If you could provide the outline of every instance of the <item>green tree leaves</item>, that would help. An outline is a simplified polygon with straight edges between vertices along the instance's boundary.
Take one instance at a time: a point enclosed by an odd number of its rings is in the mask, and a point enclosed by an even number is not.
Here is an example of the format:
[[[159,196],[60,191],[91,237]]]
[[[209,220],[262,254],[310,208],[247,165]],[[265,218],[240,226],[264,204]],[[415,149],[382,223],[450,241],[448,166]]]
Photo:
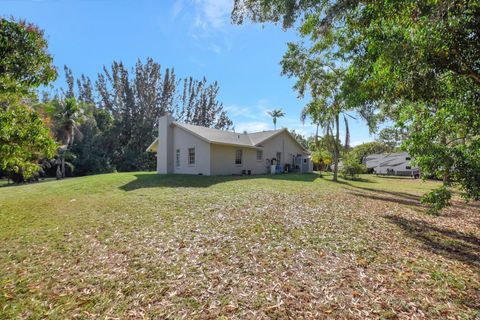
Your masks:
[[[38,161],[44,157],[52,157],[57,146],[51,137],[48,129],[38,114],[26,103],[34,97],[32,89],[43,84],[47,84],[56,77],[56,72],[52,64],[52,58],[47,52],[47,43],[43,36],[43,32],[37,27],[22,21],[18,22],[0,18],[0,163],[0,169],[10,175],[14,175],[20,180],[32,177],[39,169]]]
[[[43,31],[34,25],[23,21],[8,20],[0,17],[0,94],[27,94],[31,89],[40,85],[45,85],[56,78],[56,70],[52,64],[53,60],[52,56],[47,52],[47,42],[43,37]]]
[[[14,173],[28,178],[35,174],[39,169],[38,160],[44,157],[52,157],[55,153],[56,145],[50,135],[49,131],[38,114],[26,105],[18,104],[9,106],[6,111],[0,112],[0,168],[10,174]]]
[[[417,161],[423,174],[443,178],[446,186],[457,185],[463,189],[467,198],[479,199],[480,163],[477,156],[480,128],[480,4],[478,0],[401,1],[299,0],[236,0],[232,19],[240,24],[245,17],[260,22],[271,21],[282,22],[284,27],[291,27],[298,21],[298,32],[305,41],[290,45],[282,63],[291,72],[300,78],[296,88],[302,95],[306,86],[323,89],[342,98],[345,108],[356,108],[362,116],[368,120],[371,129],[375,130],[379,122],[389,119],[394,121],[399,129],[405,133],[403,146]],[[347,69],[337,90],[327,86],[335,82],[325,77],[325,69],[334,61]],[[314,94],[322,91],[312,90]]]

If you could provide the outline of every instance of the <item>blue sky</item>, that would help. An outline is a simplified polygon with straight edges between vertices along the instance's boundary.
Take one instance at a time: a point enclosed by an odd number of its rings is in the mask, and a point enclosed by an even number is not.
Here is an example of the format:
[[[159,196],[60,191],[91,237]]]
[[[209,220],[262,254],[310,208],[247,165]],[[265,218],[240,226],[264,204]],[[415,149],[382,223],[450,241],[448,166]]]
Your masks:
[[[234,122],[236,131],[252,131],[272,129],[273,125],[267,111],[276,108],[282,108],[287,116],[278,120],[278,126],[293,129],[308,136],[314,133],[314,127],[307,121],[303,126],[299,119],[300,111],[306,102],[298,99],[292,87],[295,80],[280,76],[281,69],[279,63],[286,48],[286,43],[298,39],[293,29],[284,33],[279,26],[247,23],[241,26],[230,24],[230,16],[233,0],[191,0],[153,1],[91,0],[75,1],[45,0],[27,1],[1,0],[0,5],[0,15],[26,19],[39,25],[44,30],[49,43],[49,51],[54,57],[54,63],[63,74],[63,64],[68,64],[76,76],[83,73],[95,80],[97,72],[114,60],[120,60],[132,67],[138,58],[144,60],[151,57],[165,67],[174,67],[178,76],[206,77],[210,81],[217,80],[220,85],[220,98]],[[373,140],[362,120],[351,120],[352,145]],[[59,84],[63,85],[62,79],[58,79]]]

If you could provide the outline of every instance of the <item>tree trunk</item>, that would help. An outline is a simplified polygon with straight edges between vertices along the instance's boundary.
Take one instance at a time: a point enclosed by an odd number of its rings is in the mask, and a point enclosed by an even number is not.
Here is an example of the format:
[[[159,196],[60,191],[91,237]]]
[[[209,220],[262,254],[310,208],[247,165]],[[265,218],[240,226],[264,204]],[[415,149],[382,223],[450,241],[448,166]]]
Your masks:
[[[340,136],[339,127],[339,114],[338,112],[335,116],[335,120],[336,132],[334,147],[334,165],[335,163],[334,170],[333,181],[337,182],[338,178],[338,173],[339,153],[339,147],[340,141],[339,134]]]
[[[65,178],[65,163],[64,154],[63,152],[61,159],[61,177],[62,179]]]
[[[61,163],[57,163],[56,175],[56,179],[58,180],[61,179]]]

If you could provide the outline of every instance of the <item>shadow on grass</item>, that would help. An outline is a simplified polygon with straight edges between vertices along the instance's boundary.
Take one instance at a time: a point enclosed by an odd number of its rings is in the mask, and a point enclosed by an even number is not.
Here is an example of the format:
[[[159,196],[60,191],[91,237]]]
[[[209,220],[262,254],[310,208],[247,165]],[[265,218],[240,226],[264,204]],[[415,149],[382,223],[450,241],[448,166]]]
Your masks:
[[[126,191],[130,191],[145,188],[170,187],[171,188],[180,187],[203,188],[209,187],[216,184],[234,181],[247,180],[262,179],[279,180],[305,182],[312,182],[322,176],[316,173],[294,174],[266,175],[236,176],[210,176],[192,175],[170,174],[166,175],[150,174],[135,174],[136,179],[120,187],[121,190]]]
[[[394,216],[384,216],[388,221],[400,227],[404,231],[406,235],[422,242],[429,251],[443,256],[449,259],[460,261],[476,268],[480,268],[480,238],[449,229],[445,229],[434,226],[424,221],[416,220],[410,220],[402,217]]]
[[[376,178],[384,179],[388,179],[407,180],[416,180],[412,178],[413,177],[407,176],[402,176],[384,175],[375,175]]]
[[[398,193],[398,194],[392,192],[388,192],[388,196],[375,195],[373,194],[367,193],[353,192],[353,191],[349,193],[355,196],[366,198],[373,200],[383,201],[395,203],[403,205],[412,206],[423,207],[419,200],[419,196],[415,199],[410,195],[406,196],[402,193]]]
[[[362,188],[352,184],[351,182],[370,183],[376,183],[378,182],[369,179],[361,178],[356,178],[358,179],[350,180],[340,180],[340,179],[336,182],[335,182],[331,179],[327,179],[325,180],[339,184],[341,184],[351,186],[357,188]],[[374,190],[373,188],[372,190]]]
[[[10,181],[5,180],[7,179],[0,179],[0,188],[7,188],[23,186],[30,185],[34,185],[40,183],[44,183],[48,182],[59,181],[55,178],[47,177],[49,178],[41,178],[41,179],[37,181],[25,182],[16,183],[10,180]],[[64,179],[70,179],[73,177],[68,177]]]
[[[364,191],[368,191],[367,193],[363,193],[352,191],[351,194],[361,197],[370,199],[396,203],[404,205],[413,206],[424,207],[420,202],[420,197],[421,196],[404,192],[392,191],[388,191],[384,190],[358,186],[349,184],[350,187]]]

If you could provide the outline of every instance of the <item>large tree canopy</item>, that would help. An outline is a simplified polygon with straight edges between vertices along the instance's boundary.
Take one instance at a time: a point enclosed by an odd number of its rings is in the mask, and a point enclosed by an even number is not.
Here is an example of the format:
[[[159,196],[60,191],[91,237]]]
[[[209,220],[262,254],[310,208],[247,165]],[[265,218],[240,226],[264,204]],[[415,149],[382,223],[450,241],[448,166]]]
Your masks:
[[[289,46],[288,54],[293,62],[302,59],[307,61],[304,65],[311,69],[333,59],[340,62],[347,70],[340,89],[341,95],[347,106],[357,108],[374,131],[379,121],[392,118],[398,128],[407,133],[402,147],[416,159],[424,175],[434,175],[444,179],[446,185],[457,184],[464,190],[467,198],[480,199],[480,193],[480,36],[480,2],[475,0],[445,0],[361,1],[339,0],[335,1],[311,0],[236,0],[232,18],[234,22],[242,23],[246,17],[259,22],[281,22],[284,28],[298,25],[299,33],[303,40]],[[313,75],[311,81],[315,81],[318,75]]]
[[[47,84],[56,78],[56,71],[53,65],[53,58],[47,51],[47,42],[43,36],[43,31],[33,24],[22,21],[17,21],[0,18],[0,95],[19,93],[25,94],[32,88]]]
[[[44,157],[50,157],[54,154],[56,145],[50,135],[48,128],[44,123],[42,118],[28,105],[35,97],[32,90],[42,84],[47,84],[57,76],[52,64],[52,58],[47,52],[47,43],[43,36],[43,32],[35,26],[22,21],[18,22],[1,18],[0,23],[0,168],[3,172],[16,177],[20,180],[30,177],[39,170],[38,161]]]

